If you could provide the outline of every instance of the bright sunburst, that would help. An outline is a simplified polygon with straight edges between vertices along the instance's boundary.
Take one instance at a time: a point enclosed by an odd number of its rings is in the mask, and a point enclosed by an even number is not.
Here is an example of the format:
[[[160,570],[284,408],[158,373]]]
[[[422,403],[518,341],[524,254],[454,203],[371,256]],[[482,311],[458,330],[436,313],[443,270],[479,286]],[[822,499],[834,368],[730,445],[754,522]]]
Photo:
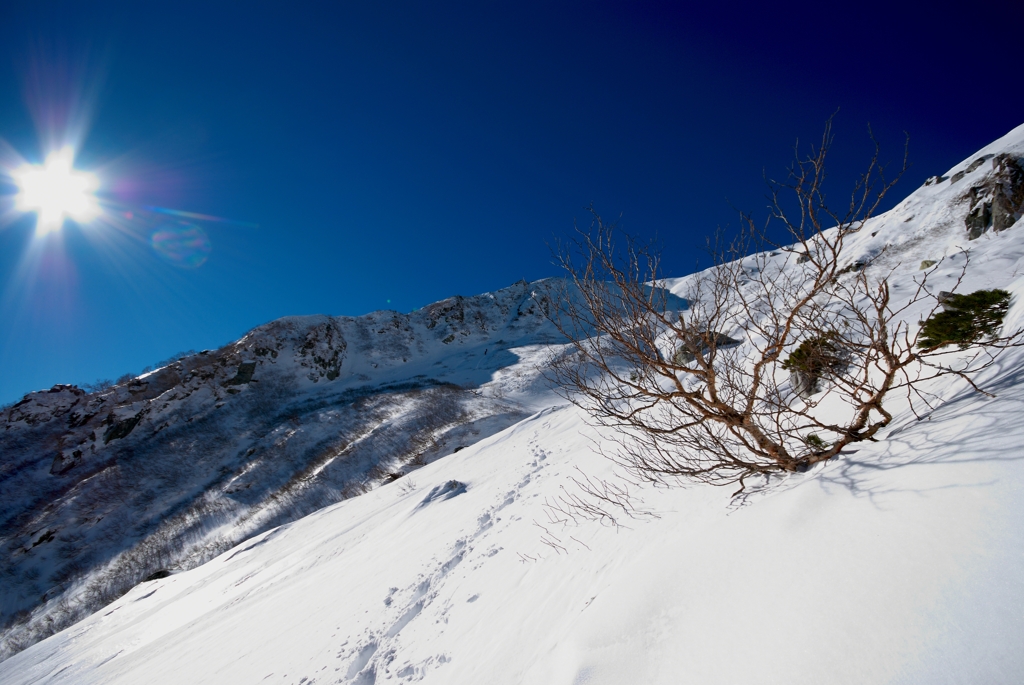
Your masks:
[[[37,213],[36,234],[40,235],[61,229],[66,217],[81,223],[89,222],[99,214],[100,208],[94,193],[98,188],[98,180],[93,174],[75,170],[73,166],[74,151],[70,146],[48,154],[43,165],[25,165],[13,171],[11,175],[17,185],[16,208],[21,211]]]

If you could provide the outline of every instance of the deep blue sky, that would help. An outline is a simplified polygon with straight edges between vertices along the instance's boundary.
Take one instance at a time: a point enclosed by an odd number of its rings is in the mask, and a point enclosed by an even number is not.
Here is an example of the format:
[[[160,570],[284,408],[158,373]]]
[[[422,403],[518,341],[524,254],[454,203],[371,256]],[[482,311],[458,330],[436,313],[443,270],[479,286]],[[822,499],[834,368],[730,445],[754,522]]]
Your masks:
[[[469,295],[555,274],[547,243],[570,230],[589,202],[636,234],[661,238],[670,276],[691,272],[705,236],[720,224],[736,223],[732,206],[755,211],[764,206],[761,171],[781,171],[796,139],[816,140],[827,116],[839,107],[834,176],[850,180],[865,160],[866,124],[871,123],[890,156],[898,156],[903,129],[910,132],[912,169],[896,192],[899,197],[1024,121],[1019,35],[1024,13],[1015,3],[971,3],[952,10],[903,8],[898,3],[792,4],[537,2],[177,3],[40,2],[0,7],[0,137],[32,162],[44,155],[37,124],[73,102],[90,115],[77,166],[98,169],[107,198],[119,204],[116,226],[70,224],[44,251],[34,249],[31,217],[9,222],[0,232],[0,404],[58,382],[82,383],[139,369],[183,349],[216,347],[279,315],[318,313],[357,315],[385,307],[407,311],[455,294]],[[199,268],[181,268],[154,252],[149,236],[163,224],[140,207],[164,206],[258,225],[198,222],[210,239],[210,256]]]

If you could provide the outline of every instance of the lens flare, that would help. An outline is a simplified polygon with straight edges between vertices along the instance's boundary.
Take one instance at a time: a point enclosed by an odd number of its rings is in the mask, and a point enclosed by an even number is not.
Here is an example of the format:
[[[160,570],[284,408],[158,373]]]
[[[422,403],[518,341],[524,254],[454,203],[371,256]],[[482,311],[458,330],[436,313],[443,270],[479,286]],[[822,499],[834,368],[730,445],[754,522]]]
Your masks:
[[[100,213],[100,207],[94,193],[99,187],[98,181],[93,174],[75,170],[73,166],[74,151],[70,146],[48,154],[43,165],[25,165],[15,170],[11,175],[17,185],[16,208],[23,212],[33,212],[37,214],[36,233],[40,235],[59,230],[67,217],[79,223],[88,223]]]
[[[189,269],[196,269],[206,262],[212,249],[212,245],[205,231],[198,225],[186,223],[165,224],[151,234],[151,244],[154,250],[169,263],[180,268]]]

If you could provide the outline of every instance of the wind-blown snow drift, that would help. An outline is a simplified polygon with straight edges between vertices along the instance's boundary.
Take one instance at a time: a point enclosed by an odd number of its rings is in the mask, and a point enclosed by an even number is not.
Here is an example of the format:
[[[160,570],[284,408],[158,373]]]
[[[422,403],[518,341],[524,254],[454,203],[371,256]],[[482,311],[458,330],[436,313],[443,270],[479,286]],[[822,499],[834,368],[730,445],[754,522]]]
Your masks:
[[[636,496],[660,518],[627,522],[629,528],[553,524],[543,503],[553,501],[580,471],[610,478],[610,465],[591,451],[595,435],[575,408],[553,404],[508,428],[399,480],[258,536],[193,570],[145,583],[80,623],[0,663],[3,683],[265,682],[270,683],[749,683],[1015,683],[1024,681],[1024,478],[1024,350],[1012,349],[977,380],[997,397],[979,395],[954,378],[931,384],[936,406],[919,420],[894,400],[897,419],[880,439],[806,473],[782,478],[738,504],[724,490],[702,487],[639,490]],[[960,246],[971,258],[962,291],[1001,286],[1016,296],[1005,326],[1024,326],[1024,228],[1019,225],[969,241],[965,223],[978,187],[995,172],[992,155],[1024,156],[1022,126],[863,227],[851,245],[850,259],[880,255],[872,268],[892,270],[893,298],[910,292],[922,261],[944,258],[929,276],[937,287],[961,272]],[[686,278],[673,282],[673,293],[686,296]],[[533,385],[534,406],[551,397]],[[782,252],[772,258],[786,264],[798,256]]]

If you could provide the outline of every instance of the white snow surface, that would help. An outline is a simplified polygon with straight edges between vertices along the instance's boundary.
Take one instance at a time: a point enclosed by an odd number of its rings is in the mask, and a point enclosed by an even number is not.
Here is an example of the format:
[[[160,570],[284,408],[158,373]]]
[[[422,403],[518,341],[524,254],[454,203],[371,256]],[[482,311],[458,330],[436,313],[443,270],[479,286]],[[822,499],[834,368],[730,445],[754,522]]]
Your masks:
[[[1024,349],[1011,349],[977,380],[994,398],[974,392],[962,381],[945,378],[928,387],[941,400],[919,420],[896,400],[897,419],[878,442],[866,443],[809,472],[778,479],[739,503],[728,490],[702,486],[639,489],[634,494],[657,518],[621,521],[625,527],[552,523],[547,507],[577,477],[614,478],[612,465],[592,450],[600,436],[575,407],[556,404],[540,384],[524,389],[551,404],[509,428],[388,484],[257,536],[196,569],[145,583],[81,622],[0,663],[0,683],[524,683],[582,685],[637,683],[928,683],[1024,683]],[[851,245],[850,259],[881,254],[872,269],[892,270],[893,297],[910,294],[922,260],[945,258],[928,277],[938,287],[961,271],[959,248],[969,249],[970,262],[961,292],[999,286],[1015,294],[1006,329],[1024,325],[1024,222],[968,243],[962,219],[968,210],[962,194],[992,167],[985,164],[960,180],[920,188],[894,209],[864,226]],[[1024,125],[951,170],[955,171],[984,154],[1024,152]],[[685,297],[687,278],[672,282],[672,292]],[[783,269],[796,255],[783,252],[774,258]]]

